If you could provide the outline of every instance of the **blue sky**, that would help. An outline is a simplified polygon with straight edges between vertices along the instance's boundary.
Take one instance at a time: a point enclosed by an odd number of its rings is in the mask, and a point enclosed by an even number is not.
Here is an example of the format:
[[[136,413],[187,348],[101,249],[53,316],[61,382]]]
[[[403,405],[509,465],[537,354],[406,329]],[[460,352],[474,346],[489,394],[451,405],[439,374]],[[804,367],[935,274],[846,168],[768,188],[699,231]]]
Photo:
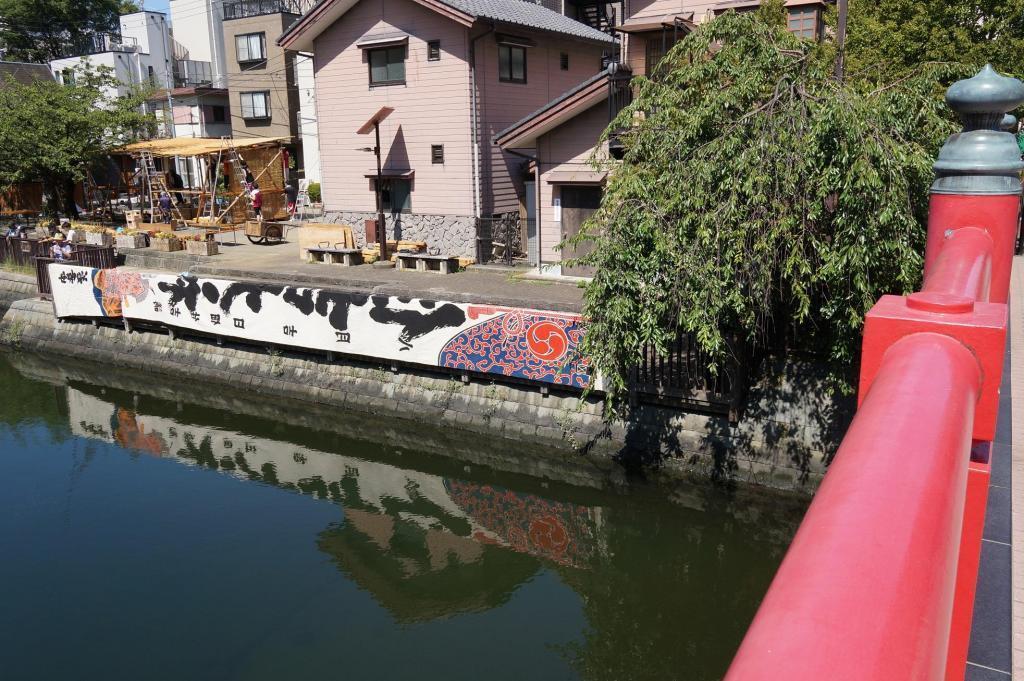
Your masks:
[[[162,12],[166,14],[170,17],[169,0],[145,0],[139,3],[144,9],[152,11]]]

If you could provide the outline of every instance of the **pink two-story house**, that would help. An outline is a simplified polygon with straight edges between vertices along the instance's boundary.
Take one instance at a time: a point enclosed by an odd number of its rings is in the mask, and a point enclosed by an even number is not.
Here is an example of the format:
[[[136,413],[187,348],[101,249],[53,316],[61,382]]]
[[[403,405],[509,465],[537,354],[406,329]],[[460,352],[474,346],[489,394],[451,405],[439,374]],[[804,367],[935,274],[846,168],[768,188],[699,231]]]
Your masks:
[[[589,267],[567,265],[564,260],[583,253],[573,247],[558,248],[565,239],[577,234],[587,219],[600,205],[606,173],[594,170],[591,159],[616,157],[616,148],[597,148],[597,142],[613,117],[631,100],[630,80],[633,76],[651,75],[667,52],[698,25],[730,10],[745,11],[757,9],[760,0],[624,0],[623,20],[614,27],[621,44],[620,61],[563,93],[498,133],[494,141],[503,150],[529,157],[537,191],[527,209],[534,227],[529,250],[530,262],[545,274],[588,277],[594,274]],[[819,39],[824,29],[823,14],[827,0],[786,0],[787,24],[790,31],[803,38]]]
[[[598,72],[616,55],[617,43],[612,36],[538,4],[516,0],[322,0],[278,38],[283,47],[313,54],[325,210],[330,220],[352,225],[362,243],[365,221],[375,219],[375,155],[361,150],[373,145],[373,138],[356,132],[382,106],[394,109],[380,127],[383,168],[382,195],[388,231],[392,238],[421,240],[449,255],[478,256],[478,236],[498,216],[523,214],[533,195],[528,159],[514,150],[503,150],[492,142],[496,133]]]

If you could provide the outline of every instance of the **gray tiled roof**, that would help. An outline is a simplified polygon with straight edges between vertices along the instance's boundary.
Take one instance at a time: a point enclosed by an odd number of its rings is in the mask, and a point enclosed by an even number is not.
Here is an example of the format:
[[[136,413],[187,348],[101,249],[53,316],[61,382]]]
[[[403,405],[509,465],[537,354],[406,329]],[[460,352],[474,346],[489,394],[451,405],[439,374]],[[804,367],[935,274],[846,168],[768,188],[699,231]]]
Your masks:
[[[590,27],[580,22],[546,8],[529,0],[439,0],[445,4],[453,8],[479,18],[570,35],[580,38],[602,42],[613,43],[614,39],[611,35]]]
[[[563,34],[586,40],[612,44],[616,41],[614,37],[538,4],[533,0],[437,0],[456,10],[470,15],[476,18]],[[278,44],[291,33],[306,23],[306,18],[323,6],[331,3],[336,0],[319,0],[314,6],[287,28],[278,39]]]
[[[0,88],[6,84],[8,75],[13,77],[16,82],[23,84],[29,84],[37,80],[52,80],[52,75],[47,64],[40,64],[17,62],[0,61]]]

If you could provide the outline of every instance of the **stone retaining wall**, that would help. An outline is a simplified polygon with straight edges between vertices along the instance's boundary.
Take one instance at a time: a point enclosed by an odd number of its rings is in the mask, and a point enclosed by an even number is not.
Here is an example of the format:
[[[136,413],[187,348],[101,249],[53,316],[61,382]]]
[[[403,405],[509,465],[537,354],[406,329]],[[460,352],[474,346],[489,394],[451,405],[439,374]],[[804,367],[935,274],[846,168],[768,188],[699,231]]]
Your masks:
[[[731,426],[725,418],[642,405],[620,419],[605,420],[602,401],[569,393],[543,395],[536,386],[499,384],[486,379],[463,380],[435,372],[403,367],[396,372],[376,364],[229,344],[221,346],[208,339],[173,339],[164,333],[149,331],[128,333],[118,327],[56,321],[49,302],[31,299],[16,301],[0,321],[0,342],[32,350],[111,364],[145,374],[149,372],[192,381],[206,381],[268,397],[284,397],[375,416],[367,424],[390,418],[429,422],[464,433],[470,440],[477,434],[489,437],[487,448],[504,447],[543,459],[597,468],[606,472],[641,471],[646,475],[738,482],[809,492],[816,486],[844,423],[846,404],[822,398],[821,384],[805,366],[777,365],[752,392],[748,414],[740,424]]]
[[[389,238],[399,240],[425,241],[429,247],[437,247],[444,255],[475,257],[476,251],[476,218],[469,216],[438,215],[410,213],[412,214],[385,215]],[[365,230],[365,220],[375,220],[378,214],[371,212],[329,211],[324,215],[323,223],[342,224],[352,227],[357,246],[361,248],[366,245]]]
[[[35,278],[29,275],[16,273],[0,269],[0,317],[14,301],[37,296],[37,287]]]

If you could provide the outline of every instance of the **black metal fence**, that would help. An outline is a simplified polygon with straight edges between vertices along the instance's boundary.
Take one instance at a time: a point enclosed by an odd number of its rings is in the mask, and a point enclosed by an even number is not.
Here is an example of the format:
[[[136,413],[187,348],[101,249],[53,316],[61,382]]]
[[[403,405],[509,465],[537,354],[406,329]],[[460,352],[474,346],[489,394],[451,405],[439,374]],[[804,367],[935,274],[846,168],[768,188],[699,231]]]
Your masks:
[[[29,268],[35,272],[38,292],[45,297],[49,297],[52,292],[47,265],[57,261],[51,257],[52,242],[35,239],[21,239],[0,237],[0,263],[11,263],[18,266]],[[78,243],[71,245],[71,254],[63,262],[101,269],[112,269],[117,267],[115,248]]]
[[[23,239],[7,237],[0,237],[0,263],[7,263],[23,267],[33,267],[33,258],[37,253],[38,241],[34,239]]]
[[[224,6],[224,19],[234,19],[279,13],[304,14],[313,6],[315,0],[239,0],[234,2],[225,2]]]
[[[747,394],[750,359],[743,342],[731,341],[727,358],[717,364],[717,370],[712,369],[714,363],[709,355],[702,350],[694,334],[680,333],[663,354],[659,353],[654,346],[645,346],[642,358],[633,371],[630,389],[635,401],[651,401],[670,406],[699,409],[715,413],[727,414],[731,421],[738,421]]]
[[[517,260],[522,260],[526,258],[526,238],[524,234],[525,222],[518,213],[508,213],[503,215],[489,218],[477,218],[477,262],[482,264],[491,263],[501,263],[511,266]]]

